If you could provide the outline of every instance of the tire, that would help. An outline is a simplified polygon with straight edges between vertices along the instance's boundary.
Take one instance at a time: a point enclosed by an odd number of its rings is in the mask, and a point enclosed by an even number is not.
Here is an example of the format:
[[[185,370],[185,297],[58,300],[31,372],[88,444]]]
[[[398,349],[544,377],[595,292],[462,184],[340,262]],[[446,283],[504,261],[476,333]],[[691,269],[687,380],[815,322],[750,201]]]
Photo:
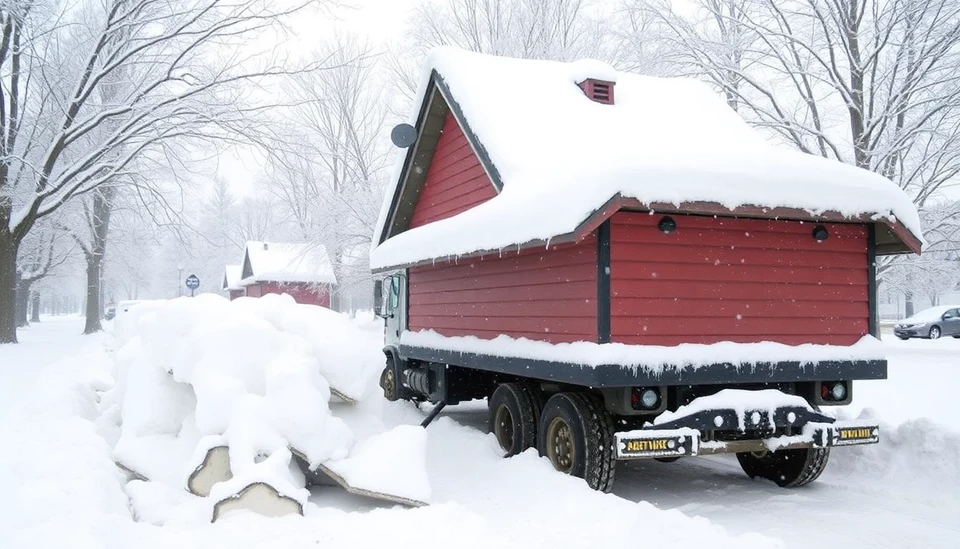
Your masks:
[[[896,336],[901,340],[908,340],[910,339],[909,336]]]
[[[776,452],[750,453],[736,453],[737,458],[744,472],[751,478],[763,478],[772,481],[781,487],[792,488],[806,485],[814,481],[821,475],[827,464],[830,452],[830,448],[805,448],[801,449],[783,450]]]
[[[557,393],[546,402],[540,421],[537,447],[541,456],[545,456],[558,471],[584,479],[590,488],[607,493],[612,489],[615,473],[614,427],[611,417],[605,408],[601,397],[587,393]]]
[[[389,401],[406,400],[410,400],[410,394],[409,390],[403,387],[401,382],[400,371],[392,355],[387,355],[385,368],[381,374],[379,384],[383,391],[384,397]]]
[[[929,334],[929,339],[934,340],[939,339],[942,334],[942,333],[941,329],[937,326],[933,326],[934,327],[931,327],[928,336]]]
[[[511,457],[537,445],[537,432],[542,406],[538,388],[529,383],[505,383],[497,386],[489,401],[488,429],[494,434],[505,453],[505,457]]]

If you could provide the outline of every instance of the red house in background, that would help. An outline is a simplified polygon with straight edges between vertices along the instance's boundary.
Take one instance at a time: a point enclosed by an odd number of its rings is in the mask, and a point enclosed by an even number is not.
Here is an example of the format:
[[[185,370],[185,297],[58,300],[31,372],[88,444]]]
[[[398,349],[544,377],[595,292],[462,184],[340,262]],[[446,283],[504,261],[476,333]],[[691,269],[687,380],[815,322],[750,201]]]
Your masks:
[[[299,303],[329,307],[332,288],[337,283],[332,264],[324,246],[305,243],[280,243],[252,241],[247,243],[242,266],[239,286],[243,288],[247,297],[259,297],[266,294],[289,294]]]
[[[228,265],[225,267],[221,290],[227,292],[230,300],[233,300],[244,295],[244,288],[240,285],[242,269],[242,265]]]

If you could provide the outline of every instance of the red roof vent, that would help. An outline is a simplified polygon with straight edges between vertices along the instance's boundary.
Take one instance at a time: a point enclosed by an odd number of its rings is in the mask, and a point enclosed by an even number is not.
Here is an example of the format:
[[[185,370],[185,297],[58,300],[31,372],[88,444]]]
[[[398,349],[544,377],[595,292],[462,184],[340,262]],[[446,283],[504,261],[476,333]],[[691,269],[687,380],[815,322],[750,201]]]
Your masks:
[[[587,97],[599,103],[608,104],[614,104],[614,82],[592,79],[588,79],[578,84]]]

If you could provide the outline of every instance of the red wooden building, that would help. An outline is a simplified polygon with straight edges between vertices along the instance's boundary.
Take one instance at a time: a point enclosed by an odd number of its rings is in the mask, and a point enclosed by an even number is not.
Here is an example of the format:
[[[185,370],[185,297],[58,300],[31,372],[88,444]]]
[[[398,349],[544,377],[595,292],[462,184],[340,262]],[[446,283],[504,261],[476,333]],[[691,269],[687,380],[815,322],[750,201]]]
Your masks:
[[[436,63],[427,77],[415,125],[417,139],[408,152],[377,234],[371,264],[375,271],[406,269],[409,296],[408,331],[434,330],[443,335],[493,338],[501,334],[556,343],[582,341],[654,345],[764,341],[850,345],[875,331],[875,255],[919,251],[921,243],[915,211],[906,196],[885,178],[840,163],[770,147],[706,88],[690,83],[629,75],[625,82],[603,66],[572,64],[563,79],[563,65],[555,64],[536,76],[543,63],[458,53],[458,62]]]
[[[654,78],[618,72],[596,61],[569,63],[501,58],[441,48],[428,56],[413,124],[396,128],[391,137],[406,153],[386,196],[371,255],[371,269],[390,274],[380,281],[380,312],[385,324],[385,367],[379,382],[387,399],[427,400],[438,404],[424,421],[427,425],[446,404],[489,398],[488,425],[508,457],[534,446],[558,471],[582,477],[593,489],[610,490],[617,460],[677,458],[724,452],[735,453],[745,473],[791,487],[810,483],[822,473],[831,447],[879,442],[879,425],[839,421],[818,412],[816,407],[851,403],[854,380],[886,378],[887,368],[877,330],[876,255],[919,252],[922,244],[918,215],[909,197],[888,179],[853,166],[773,146],[751,128],[708,87],[692,80]]]
[[[320,245],[305,243],[283,243],[252,241],[247,243],[242,266],[240,285],[248,297],[259,297],[266,294],[289,294],[299,303],[329,307],[332,290],[337,282],[331,262],[325,248]]]
[[[231,301],[244,295],[244,289],[240,284],[243,265],[227,265],[224,270],[221,290],[226,292]]]

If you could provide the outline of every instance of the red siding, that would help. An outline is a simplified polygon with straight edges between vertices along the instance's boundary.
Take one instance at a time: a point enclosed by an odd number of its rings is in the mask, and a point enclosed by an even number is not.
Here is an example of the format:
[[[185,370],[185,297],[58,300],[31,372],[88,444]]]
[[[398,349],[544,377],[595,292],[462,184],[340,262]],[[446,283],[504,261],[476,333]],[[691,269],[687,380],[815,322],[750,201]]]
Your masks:
[[[329,308],[330,304],[330,295],[329,286],[325,284],[318,285],[302,283],[286,283],[264,282],[265,283],[253,284],[246,286],[246,296],[251,297],[260,297],[267,294],[287,294],[294,298],[297,303],[317,305]]]
[[[410,229],[456,215],[494,197],[496,192],[464,134],[452,114],[448,112],[440,136],[410,223]]]
[[[242,290],[229,290],[229,298],[231,301],[240,297],[244,295],[244,291]]]
[[[502,334],[552,342],[597,341],[597,242],[594,235],[577,244],[525,250],[519,254],[506,252],[502,256],[492,255],[409,269],[409,330],[432,329],[446,336],[474,335],[481,338],[490,339]]]
[[[825,242],[816,242],[811,235],[815,223],[806,222],[721,218],[673,215],[679,230],[667,236],[656,228],[662,216],[619,211],[611,220],[611,341],[632,344],[675,345],[681,343],[694,343],[775,341],[789,344],[816,343],[849,345],[868,333],[867,227],[853,224],[824,224],[831,234]]]

